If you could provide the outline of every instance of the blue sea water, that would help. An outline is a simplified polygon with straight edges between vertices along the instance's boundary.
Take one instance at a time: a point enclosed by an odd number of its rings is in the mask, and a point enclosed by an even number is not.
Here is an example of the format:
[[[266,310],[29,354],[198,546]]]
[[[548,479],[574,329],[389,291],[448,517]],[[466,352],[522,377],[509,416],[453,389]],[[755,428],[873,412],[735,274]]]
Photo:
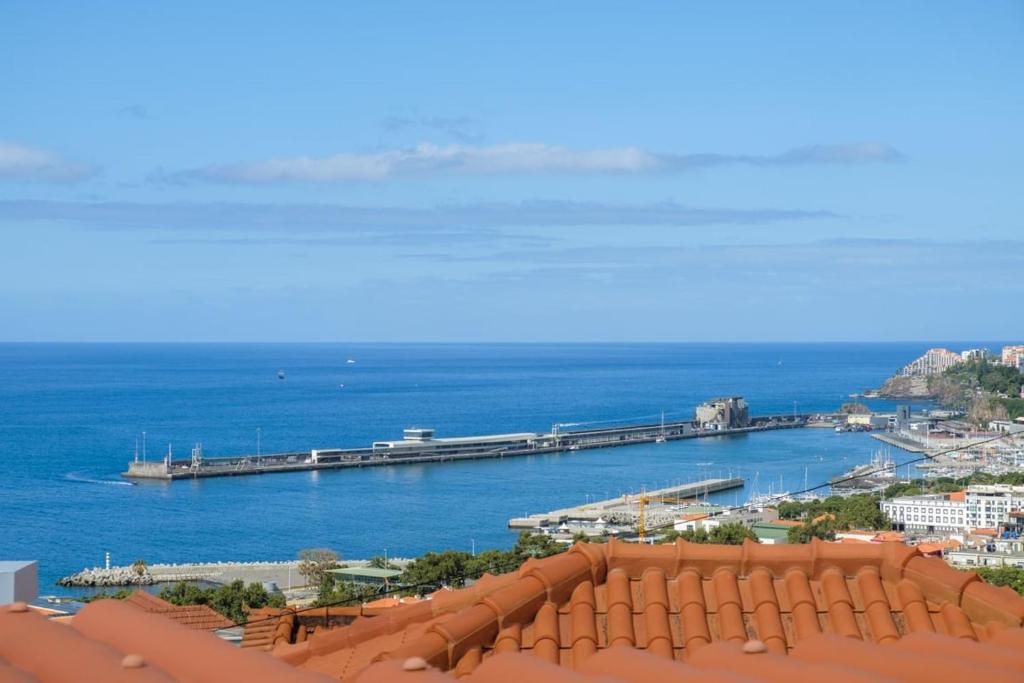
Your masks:
[[[380,438],[400,438],[402,427],[435,427],[439,436],[550,429],[553,422],[584,422],[687,413],[705,398],[730,393],[746,396],[754,414],[835,410],[851,392],[875,386],[929,344],[589,344],[444,345],[434,344],[0,344],[0,559],[38,559],[41,592],[60,592],[52,583],[60,576],[101,563],[105,550],[121,565],[140,557],[150,562],[287,559],[306,547],[333,547],[344,557],[411,556],[433,549],[510,546],[515,537],[506,528],[507,518],[636,490],[732,472],[748,478],[747,491],[718,494],[722,502],[744,501],[757,475],[760,491],[801,488],[806,474],[814,484],[869,458],[874,444],[865,434],[836,434],[830,430],[795,430],[510,459],[130,485],[120,477],[145,430],[147,458],[160,459],[171,443],[177,457],[186,457],[192,443],[202,442],[206,456],[255,452],[258,427],[263,452],[363,445]]]

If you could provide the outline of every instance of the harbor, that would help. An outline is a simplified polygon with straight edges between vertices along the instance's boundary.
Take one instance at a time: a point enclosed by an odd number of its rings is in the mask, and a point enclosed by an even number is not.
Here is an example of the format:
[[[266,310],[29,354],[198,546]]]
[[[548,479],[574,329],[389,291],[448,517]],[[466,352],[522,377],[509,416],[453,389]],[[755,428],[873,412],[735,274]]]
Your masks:
[[[695,419],[602,427],[580,428],[581,423],[554,424],[549,432],[529,432],[459,437],[437,437],[433,429],[413,427],[404,430],[402,439],[374,441],[370,447],[317,449],[292,452],[204,458],[201,444],[194,445],[189,459],[175,460],[170,449],[162,460],[147,461],[144,450],[141,459],[138,453],[122,476],[131,480],[173,480],[367,467],[509,457],[567,452],[707,437],[717,437],[783,429],[801,428],[827,420],[832,416],[816,414],[798,414],[751,417],[747,415],[746,404],[741,397],[727,397],[706,402],[697,407]]]
[[[591,501],[571,507],[509,520],[508,528],[532,530],[563,526],[584,531],[594,531],[596,535],[609,529],[614,530],[619,527],[633,529],[642,526],[653,529],[671,525],[681,508],[695,504],[710,494],[744,487],[743,478],[725,478],[713,478],[654,490],[622,495],[610,499]]]

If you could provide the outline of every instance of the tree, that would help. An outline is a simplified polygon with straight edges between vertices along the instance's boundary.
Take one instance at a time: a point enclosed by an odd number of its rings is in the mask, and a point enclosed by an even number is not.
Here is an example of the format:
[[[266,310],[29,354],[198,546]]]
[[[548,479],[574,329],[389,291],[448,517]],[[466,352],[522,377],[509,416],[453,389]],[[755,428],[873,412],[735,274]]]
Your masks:
[[[386,560],[383,556],[374,556],[369,560],[368,565],[370,568],[383,569],[399,569],[399,567],[391,562]]]
[[[142,559],[137,559],[132,563],[131,568],[134,573],[138,576],[143,576],[147,573],[148,569],[147,563]]]
[[[254,582],[246,586],[243,581],[238,580],[231,583],[213,588],[202,588],[192,583],[179,582],[172,587],[163,589],[160,594],[160,598],[177,605],[206,605],[236,623],[245,624],[249,610],[267,606],[283,608],[286,602],[282,595],[268,593],[262,585]]]
[[[671,543],[680,538],[688,542],[702,544],[714,544],[741,545],[746,538],[759,543],[757,535],[750,529],[741,523],[733,522],[713,527],[709,530],[702,527],[694,530],[670,531],[663,535],[657,542],[662,543]]]
[[[835,539],[835,521],[827,518],[816,522],[808,522],[798,527],[792,527],[787,533],[787,542],[795,544],[809,543],[813,537],[814,538],[831,541]]]
[[[402,583],[412,585],[448,586],[457,587],[464,585],[467,574],[467,566],[473,558],[470,554],[462,551],[446,550],[442,552],[429,552],[411,562],[407,565],[400,578]],[[499,554],[502,551],[490,551]]]
[[[534,534],[524,531],[520,533],[512,552],[521,557],[524,561],[530,557],[539,558],[547,557],[565,551],[567,547],[555,541],[549,536],[542,534]]]
[[[995,586],[1007,586],[1024,596],[1024,568],[1009,566],[1000,566],[998,567],[981,567],[976,570],[980,577],[985,581]]]
[[[749,528],[742,523],[734,522],[720,525],[711,529],[709,536],[710,538],[710,543],[732,545],[741,545],[747,538],[755,542],[759,542],[757,535]]]
[[[328,576],[328,570],[337,567],[340,556],[335,551],[325,548],[312,548],[300,550],[298,557],[299,561],[298,572],[307,580],[307,585],[314,586],[322,586]]]

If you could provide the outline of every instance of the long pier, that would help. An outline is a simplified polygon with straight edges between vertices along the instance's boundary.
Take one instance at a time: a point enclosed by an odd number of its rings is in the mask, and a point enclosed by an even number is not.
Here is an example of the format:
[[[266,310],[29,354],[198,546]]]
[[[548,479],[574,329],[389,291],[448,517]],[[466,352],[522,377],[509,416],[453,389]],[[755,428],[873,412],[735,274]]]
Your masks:
[[[636,526],[639,516],[638,500],[642,497],[659,507],[651,507],[647,513],[651,520],[651,528],[670,524],[675,515],[660,509],[673,507],[666,503],[679,503],[689,498],[697,499],[708,494],[743,487],[743,478],[713,478],[645,492],[641,494],[625,494],[611,499],[589,502],[583,505],[508,520],[508,528],[521,529],[554,526],[570,521],[595,523],[601,520],[608,523]]]
[[[555,426],[549,433],[525,433],[447,438],[434,438],[433,430],[407,429],[403,440],[374,442],[371,447],[342,449],[316,449],[308,451],[206,458],[199,447],[194,448],[190,460],[133,461],[122,475],[128,479],[171,480],[337,469],[534,455],[697,438],[734,435],[773,430],[805,427],[820,415],[793,414],[750,418],[749,426],[730,428],[703,428],[693,420],[565,431]]]

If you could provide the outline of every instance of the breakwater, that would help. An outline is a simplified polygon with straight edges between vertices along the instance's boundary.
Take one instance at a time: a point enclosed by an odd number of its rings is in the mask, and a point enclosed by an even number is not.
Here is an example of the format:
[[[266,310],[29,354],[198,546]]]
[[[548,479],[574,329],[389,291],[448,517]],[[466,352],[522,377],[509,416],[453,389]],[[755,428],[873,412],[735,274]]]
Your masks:
[[[828,415],[793,414],[789,415],[754,417],[745,426],[702,425],[692,420],[589,429],[560,429],[558,424],[548,433],[519,433],[447,438],[436,438],[431,429],[406,429],[403,440],[374,442],[370,448],[332,449],[315,449],[308,451],[206,458],[199,447],[194,448],[190,460],[173,460],[169,457],[157,462],[132,462],[122,476],[132,479],[173,480],[329,469],[338,469],[521,456],[622,446],[706,437],[725,436],[772,430],[799,428],[833,417]]]
[[[141,571],[133,566],[120,566],[87,568],[58,580],[58,585],[66,587],[122,587],[172,583],[183,581],[201,581],[219,584],[227,584],[237,580],[245,582],[274,583],[283,588],[305,584],[299,572],[299,561],[295,560],[278,561],[183,563],[147,564]],[[341,565],[349,567],[363,567],[370,565],[370,560],[354,560],[344,559]],[[411,560],[399,558],[388,558],[388,562],[402,568]]]

